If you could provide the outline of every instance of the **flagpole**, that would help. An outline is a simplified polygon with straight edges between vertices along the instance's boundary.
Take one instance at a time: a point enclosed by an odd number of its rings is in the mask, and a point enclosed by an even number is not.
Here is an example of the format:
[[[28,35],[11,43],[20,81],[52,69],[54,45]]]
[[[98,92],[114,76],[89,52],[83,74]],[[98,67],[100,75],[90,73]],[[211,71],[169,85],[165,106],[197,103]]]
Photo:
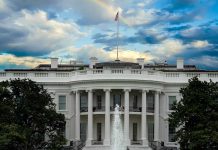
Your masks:
[[[118,13],[117,26],[117,60],[119,60],[118,54],[119,46],[119,11]]]

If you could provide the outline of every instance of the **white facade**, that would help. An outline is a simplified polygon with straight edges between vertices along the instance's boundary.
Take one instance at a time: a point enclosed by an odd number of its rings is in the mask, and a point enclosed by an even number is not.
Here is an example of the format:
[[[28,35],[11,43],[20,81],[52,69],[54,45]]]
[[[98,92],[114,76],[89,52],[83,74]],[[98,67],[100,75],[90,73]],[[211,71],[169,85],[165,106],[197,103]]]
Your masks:
[[[125,140],[128,145],[129,149],[148,149],[152,145],[153,141],[161,142],[168,147],[178,147],[177,143],[171,140],[173,130],[169,130],[168,115],[171,112],[170,107],[173,101],[178,101],[182,98],[179,92],[180,88],[185,86],[190,78],[197,76],[202,80],[209,81],[209,80],[218,81],[218,72],[198,70],[193,66],[181,66],[181,59],[179,67],[165,64],[161,67],[161,65],[146,65],[142,67],[143,64],[120,62],[94,63],[91,66],[79,64],[61,65],[57,65],[57,68],[52,68],[48,65],[42,65],[33,69],[11,69],[0,72],[0,81],[6,80],[12,78],[29,78],[33,80],[47,88],[57,105],[57,111],[64,114],[66,118],[66,129],[65,133],[69,144],[72,141],[83,141],[86,145],[83,149],[109,149],[111,144],[111,130],[115,104],[119,104],[121,108]],[[84,70],[77,70],[82,66]]]

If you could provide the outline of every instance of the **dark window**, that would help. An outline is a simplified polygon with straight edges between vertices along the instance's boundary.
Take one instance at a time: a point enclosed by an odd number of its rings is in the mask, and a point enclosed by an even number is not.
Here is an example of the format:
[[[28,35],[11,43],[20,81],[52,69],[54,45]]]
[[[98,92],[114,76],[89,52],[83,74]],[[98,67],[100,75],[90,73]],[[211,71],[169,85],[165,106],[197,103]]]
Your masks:
[[[134,95],[133,100],[133,108],[137,108],[138,98],[138,96],[136,95]]]
[[[66,110],[66,96],[59,96],[59,110]]]
[[[85,142],[86,140],[86,132],[87,124],[85,123],[80,123],[80,137],[81,141]]]
[[[101,123],[97,123],[97,140],[100,141],[102,140],[102,136],[101,133],[102,128]]]
[[[97,98],[97,108],[100,109],[101,109],[102,105],[102,100],[101,95],[98,95]]]
[[[153,112],[154,110],[154,95],[149,94],[147,97],[147,112]]]
[[[137,141],[137,123],[133,123],[133,141]]]
[[[87,100],[87,96],[85,95],[81,95],[80,100],[80,107],[87,107],[88,105]]]
[[[117,94],[115,95],[114,96],[114,106],[116,106],[116,104],[120,106],[121,106],[121,95]]]
[[[148,122],[148,139],[149,141],[153,141],[154,139],[154,126],[153,122]]]
[[[176,132],[175,127],[170,124],[169,125],[169,142],[175,142],[175,134]]]
[[[169,110],[173,110],[173,105],[177,100],[176,101],[176,96],[169,96]]]

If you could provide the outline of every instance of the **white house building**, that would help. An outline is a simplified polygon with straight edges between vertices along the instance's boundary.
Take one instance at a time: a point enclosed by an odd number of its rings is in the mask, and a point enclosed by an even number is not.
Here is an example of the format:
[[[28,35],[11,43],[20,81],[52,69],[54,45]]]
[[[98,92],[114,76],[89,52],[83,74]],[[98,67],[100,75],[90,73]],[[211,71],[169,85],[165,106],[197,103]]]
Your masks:
[[[218,72],[214,71],[207,71],[198,69],[195,65],[184,65],[183,59],[178,59],[176,65],[169,65],[165,63],[148,65],[144,63],[144,59],[141,58],[137,59],[137,63],[118,61],[120,60],[99,63],[96,57],[90,58],[90,64],[82,64],[81,62],[71,61],[70,64],[58,64],[58,58],[51,58],[51,64],[41,64],[35,68],[31,69],[10,69],[0,72],[0,81],[16,78],[29,78],[44,86],[51,94],[56,104],[57,112],[63,113],[66,118],[66,129],[65,134],[69,145],[78,146],[78,149],[88,149],[99,150],[110,149],[111,139],[112,122],[115,104],[122,106],[120,110],[122,115],[124,133],[124,137],[129,149],[131,150],[159,148],[164,146],[176,150],[179,146],[173,139],[175,133],[175,129],[171,127],[168,121],[168,114],[172,112],[171,107],[174,101],[178,101],[182,98],[179,92],[180,88],[186,86],[191,77],[198,76],[200,80],[208,80],[218,81]]]

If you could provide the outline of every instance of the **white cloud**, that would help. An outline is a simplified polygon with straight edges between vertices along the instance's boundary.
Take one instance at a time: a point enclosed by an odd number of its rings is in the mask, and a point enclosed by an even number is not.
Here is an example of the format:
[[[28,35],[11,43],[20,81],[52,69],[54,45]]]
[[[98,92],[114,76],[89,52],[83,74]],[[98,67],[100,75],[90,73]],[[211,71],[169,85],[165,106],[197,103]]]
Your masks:
[[[184,45],[182,41],[174,39],[168,39],[163,41],[159,44],[157,45],[155,45],[151,48],[153,49],[152,51],[154,55],[158,56],[162,56],[169,57],[180,52],[186,48],[187,48],[187,45]]]
[[[4,55],[0,55],[0,64],[8,63],[13,64],[20,65],[28,67],[33,68],[40,64],[43,64],[50,63],[50,60],[46,59],[37,58],[33,57],[18,57],[14,55],[10,54],[2,54]]]
[[[11,17],[1,20],[0,25],[0,31],[3,30],[9,31],[0,37],[0,42],[5,46],[2,48],[9,49],[15,49],[20,51],[24,51],[30,53],[32,52],[37,53],[41,52],[46,53],[56,49],[62,48],[73,43],[77,39],[85,35],[79,31],[79,27],[74,23],[61,22],[54,20],[48,18],[46,12],[42,11],[31,12],[27,10],[23,10],[15,15]],[[4,36],[8,37],[8,41],[3,42],[1,42],[5,40]]]
[[[189,59],[189,62],[193,64],[196,64],[205,66],[215,68],[217,68],[218,64],[218,58],[215,56],[201,56],[201,57]]]
[[[202,40],[199,40],[191,42],[191,45],[195,48],[204,48],[210,46],[210,45],[207,40],[201,41]]]
[[[113,21],[116,14],[119,9],[119,11],[123,10],[118,6],[115,6],[113,1],[109,0],[88,0],[90,1],[84,0],[75,0],[70,2],[72,10],[77,13],[80,17],[81,18],[77,21],[81,24],[87,25],[98,24],[108,22],[110,21],[111,22]]]
[[[158,16],[156,16],[157,10],[155,9],[148,9],[144,10],[140,9],[136,10],[132,9],[128,11],[127,11],[125,16],[124,17],[126,21],[126,22],[129,26],[142,25],[149,24],[155,21],[156,21]]]
[[[107,51],[102,48],[96,48],[95,46],[91,45],[86,45],[81,48],[69,47],[65,49],[61,49],[50,54],[51,57],[61,57],[65,60],[69,61],[71,59],[78,59],[84,61],[90,60],[89,59],[89,58],[94,56],[98,58],[101,61],[110,61],[115,60],[117,56],[117,52],[116,49],[115,49],[111,51]],[[123,61],[127,61],[134,62],[136,61],[136,58],[145,58],[145,60],[149,62],[150,61],[154,58],[153,56],[147,53],[139,52],[132,50],[128,50],[120,48],[119,53],[119,59]]]

